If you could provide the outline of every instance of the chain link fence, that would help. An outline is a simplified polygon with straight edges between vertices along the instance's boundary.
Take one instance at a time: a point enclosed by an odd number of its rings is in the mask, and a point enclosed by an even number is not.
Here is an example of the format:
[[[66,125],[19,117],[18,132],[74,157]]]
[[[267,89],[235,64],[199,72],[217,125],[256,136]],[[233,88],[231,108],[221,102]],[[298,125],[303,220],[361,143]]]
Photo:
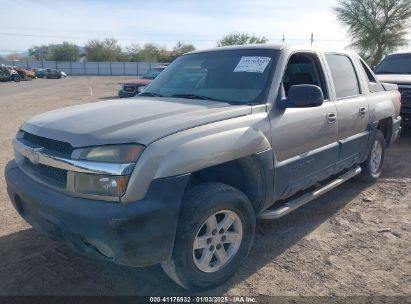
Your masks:
[[[144,62],[73,62],[51,61],[28,61],[0,61],[0,64],[3,64],[7,66],[15,66],[23,68],[50,68],[63,71],[68,75],[94,75],[109,76],[136,75],[140,76],[144,74],[152,68],[163,65],[162,63]]]

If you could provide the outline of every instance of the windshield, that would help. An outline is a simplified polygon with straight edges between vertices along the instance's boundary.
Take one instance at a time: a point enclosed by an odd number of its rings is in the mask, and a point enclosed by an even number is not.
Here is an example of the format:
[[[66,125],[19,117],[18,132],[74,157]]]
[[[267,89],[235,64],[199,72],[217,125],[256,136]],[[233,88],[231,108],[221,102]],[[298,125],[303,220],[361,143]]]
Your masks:
[[[152,69],[147,72],[147,73],[143,75],[143,78],[148,79],[154,79],[161,73],[163,69]]]
[[[391,55],[386,57],[377,67],[375,71],[376,74],[411,74],[411,54],[398,54],[394,55]]]
[[[200,99],[204,99],[236,103],[258,103],[265,102],[268,91],[270,77],[277,61],[278,50],[266,49],[243,49],[241,50],[226,50],[191,54],[183,56],[177,59],[147,87],[145,91],[140,95],[150,96]]]

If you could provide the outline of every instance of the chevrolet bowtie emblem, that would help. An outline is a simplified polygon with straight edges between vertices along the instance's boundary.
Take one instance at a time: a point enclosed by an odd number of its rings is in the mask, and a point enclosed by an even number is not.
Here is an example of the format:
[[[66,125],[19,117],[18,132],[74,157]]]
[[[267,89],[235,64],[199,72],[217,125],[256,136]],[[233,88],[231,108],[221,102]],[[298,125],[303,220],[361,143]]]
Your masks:
[[[34,164],[38,164],[39,160],[39,156],[41,152],[44,148],[36,148],[26,147],[26,155],[29,160]]]

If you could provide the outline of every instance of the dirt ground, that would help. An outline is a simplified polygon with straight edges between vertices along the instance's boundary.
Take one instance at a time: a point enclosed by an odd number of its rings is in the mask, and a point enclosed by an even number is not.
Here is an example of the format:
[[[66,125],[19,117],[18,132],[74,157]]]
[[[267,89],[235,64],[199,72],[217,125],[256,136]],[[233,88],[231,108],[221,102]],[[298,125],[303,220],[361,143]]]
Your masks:
[[[399,141],[391,148],[387,156],[383,175],[377,183],[368,185],[353,180],[330,192],[319,199],[277,221],[260,222],[254,247],[246,262],[233,278],[219,288],[206,292],[201,295],[241,295],[302,296],[335,295],[343,296],[364,295],[411,296],[411,216],[411,130],[406,130]],[[11,140],[21,123],[35,114],[61,107],[89,102],[96,102],[116,96],[119,82],[131,77],[70,77],[62,80],[35,80],[30,83],[0,83],[0,295],[188,295],[186,291],[177,286],[163,274],[159,266],[133,269],[97,261],[80,256],[63,244],[52,241],[37,232],[22,220],[12,207],[7,196],[3,172],[6,162],[12,158]]]

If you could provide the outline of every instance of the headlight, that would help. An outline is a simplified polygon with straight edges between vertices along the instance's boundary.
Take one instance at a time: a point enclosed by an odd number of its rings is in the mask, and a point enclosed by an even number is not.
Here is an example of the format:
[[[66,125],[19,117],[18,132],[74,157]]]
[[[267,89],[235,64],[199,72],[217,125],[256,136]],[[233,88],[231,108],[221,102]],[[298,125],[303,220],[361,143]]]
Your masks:
[[[79,193],[95,195],[108,196],[119,197],[123,195],[126,189],[129,177],[130,176],[111,176],[91,174],[77,173],[75,174],[74,187],[76,192]]]
[[[147,85],[143,86],[139,86],[137,90],[138,90],[138,93],[143,93],[145,90],[147,86]]]
[[[79,159],[94,161],[102,162],[117,163],[126,163],[135,162],[143,151],[143,147],[139,145],[131,144],[126,145],[113,145],[103,146],[88,148],[83,149]]]
[[[120,197],[124,194],[129,180],[129,175],[112,175],[102,174],[80,173],[76,172],[74,175],[74,191],[78,193],[84,194],[105,196]],[[135,163],[143,151],[145,147],[135,144],[124,144],[122,145],[111,145],[85,148],[77,151],[77,156],[73,157],[80,159],[94,162],[124,164]]]

